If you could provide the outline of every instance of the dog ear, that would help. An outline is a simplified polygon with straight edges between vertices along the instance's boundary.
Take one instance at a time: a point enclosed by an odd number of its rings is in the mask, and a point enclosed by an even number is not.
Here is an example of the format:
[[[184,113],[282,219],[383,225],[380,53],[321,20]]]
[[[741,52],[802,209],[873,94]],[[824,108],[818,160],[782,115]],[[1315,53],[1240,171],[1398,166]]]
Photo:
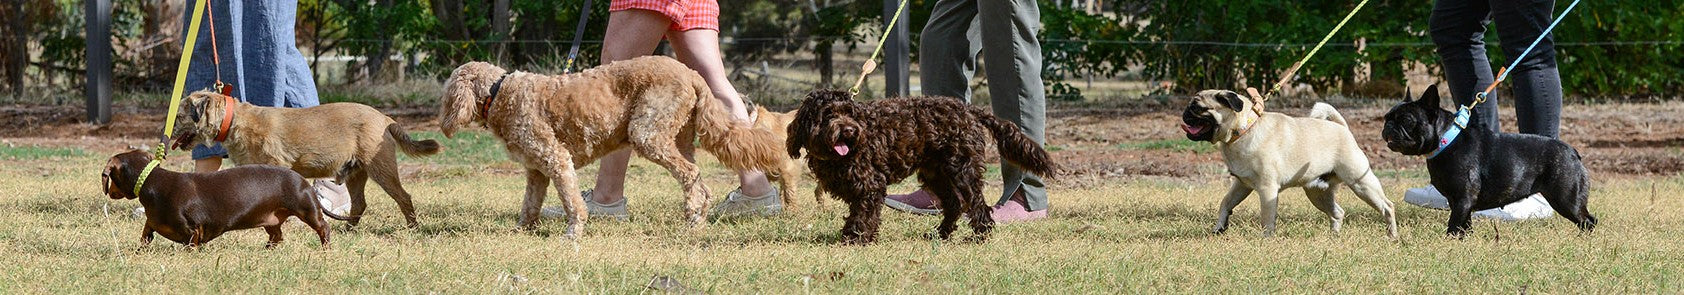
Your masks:
[[[126,169],[126,164],[117,157],[113,157],[108,162],[102,174],[102,188],[107,196],[112,199],[135,199],[136,197],[126,189],[118,187],[112,177],[123,177]]]
[[[1414,101],[1421,103],[1434,108],[1441,108],[1439,92],[1436,84],[1435,84],[1428,87],[1420,96],[1421,97]]]
[[[1224,106],[1236,111],[1244,111],[1246,98],[1232,91],[1221,91],[1216,97],[1219,102]]]
[[[480,84],[496,83],[488,80],[500,77],[506,71],[491,64],[482,62],[471,62],[458,67],[452,74],[445,84],[445,89],[439,101],[439,116],[441,132],[447,137],[453,137],[454,132],[459,128],[467,125],[477,118],[478,99],[481,95],[479,92]]]

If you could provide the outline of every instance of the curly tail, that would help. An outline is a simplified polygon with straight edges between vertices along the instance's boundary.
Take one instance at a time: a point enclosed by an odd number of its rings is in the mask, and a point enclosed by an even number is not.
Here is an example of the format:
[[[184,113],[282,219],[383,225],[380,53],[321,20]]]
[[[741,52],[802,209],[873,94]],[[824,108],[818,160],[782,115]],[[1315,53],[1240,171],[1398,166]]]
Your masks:
[[[425,155],[431,155],[439,152],[443,149],[438,142],[434,140],[426,140],[416,141],[411,138],[402,127],[395,123],[387,126],[387,134],[398,143],[398,147],[406,154],[418,156]]]
[[[1006,121],[986,112],[973,109],[972,113],[981,119],[981,123],[991,130],[1003,160],[1035,174],[1046,177],[1050,177],[1054,175],[1057,168],[1050,156],[1041,145],[1022,133],[1016,124]]]
[[[1328,104],[1317,102],[1312,108],[1309,114],[1309,117],[1317,119],[1328,120],[1343,126],[1348,126],[1347,122],[1339,112],[1332,106]]]
[[[783,153],[784,144],[773,131],[741,124],[734,119],[729,112],[712,94],[708,87],[699,76],[695,76],[691,83],[696,95],[696,105],[692,119],[696,127],[700,148],[714,155],[727,167],[736,170],[758,170],[771,173],[781,172],[790,158]]]

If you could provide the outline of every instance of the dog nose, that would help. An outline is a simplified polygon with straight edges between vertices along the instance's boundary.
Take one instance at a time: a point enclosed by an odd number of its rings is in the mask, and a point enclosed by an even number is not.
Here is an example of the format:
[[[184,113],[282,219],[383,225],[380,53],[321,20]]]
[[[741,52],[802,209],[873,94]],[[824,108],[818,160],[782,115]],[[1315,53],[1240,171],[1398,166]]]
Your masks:
[[[844,134],[845,135],[853,135],[857,131],[856,128],[850,127],[843,127],[840,132]]]

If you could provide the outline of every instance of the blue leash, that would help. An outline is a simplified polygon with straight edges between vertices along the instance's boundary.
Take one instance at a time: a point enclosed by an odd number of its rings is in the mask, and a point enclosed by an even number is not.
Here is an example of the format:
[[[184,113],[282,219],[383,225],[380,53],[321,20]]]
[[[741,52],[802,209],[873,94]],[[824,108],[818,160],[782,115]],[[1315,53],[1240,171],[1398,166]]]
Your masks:
[[[1486,101],[1488,96],[1500,82],[1504,81],[1509,74],[1509,70],[1514,68],[1529,55],[1542,40],[1550,35],[1554,28],[1579,4],[1581,0],[1574,0],[1526,49],[1505,68],[1500,69],[1498,77],[1482,91],[1476,94],[1475,101],[1471,104],[1459,107],[1453,121],[1453,126],[1442,135],[1437,147],[1428,157],[1430,159],[1435,157],[1447,148],[1459,135],[1465,129],[1471,118],[1471,112],[1473,107]]]

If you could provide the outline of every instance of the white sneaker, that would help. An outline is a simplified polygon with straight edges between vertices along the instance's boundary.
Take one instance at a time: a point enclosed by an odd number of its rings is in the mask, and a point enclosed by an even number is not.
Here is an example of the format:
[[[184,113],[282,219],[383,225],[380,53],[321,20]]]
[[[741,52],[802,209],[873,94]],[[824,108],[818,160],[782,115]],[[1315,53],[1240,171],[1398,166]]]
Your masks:
[[[333,181],[327,180],[316,180],[311,184],[316,193],[318,201],[324,210],[342,216],[347,215],[351,206],[350,198],[346,187]],[[324,214],[324,218],[327,218]]]
[[[603,204],[595,202],[592,198],[593,190],[587,190],[580,193],[585,202],[589,216],[593,218],[609,218],[621,221],[628,221],[630,216],[627,206],[627,198],[622,197],[619,201],[611,204]],[[541,209],[541,216],[546,217],[561,218],[569,215],[564,206],[552,206]]]
[[[740,186],[738,189],[731,191],[723,202],[715,206],[712,213],[715,218],[730,218],[748,215],[771,216],[781,213],[783,205],[779,191],[775,190],[771,190],[768,194],[762,196],[750,197],[743,195]]]
[[[1555,216],[1554,210],[1540,194],[1534,194],[1526,198],[1498,208],[1473,212],[1472,217],[1507,221],[1514,221],[1534,219],[1545,219]],[[1414,188],[1405,191],[1404,202],[1426,208],[1442,210],[1449,210],[1448,200],[1434,187],[1430,185],[1426,187]]]

